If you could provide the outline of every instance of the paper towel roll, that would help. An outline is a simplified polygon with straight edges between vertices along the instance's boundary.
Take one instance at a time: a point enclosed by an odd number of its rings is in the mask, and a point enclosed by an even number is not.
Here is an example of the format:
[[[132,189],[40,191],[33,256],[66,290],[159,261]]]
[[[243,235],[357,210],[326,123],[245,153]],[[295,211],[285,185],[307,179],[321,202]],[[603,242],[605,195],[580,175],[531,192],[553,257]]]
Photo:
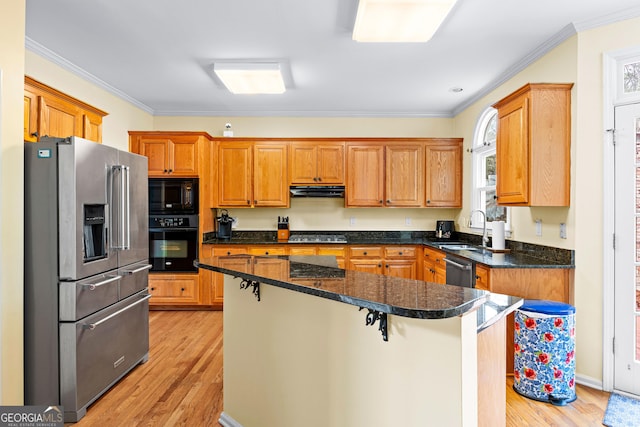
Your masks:
[[[501,250],[505,249],[505,221],[492,221],[492,248],[497,250]]]

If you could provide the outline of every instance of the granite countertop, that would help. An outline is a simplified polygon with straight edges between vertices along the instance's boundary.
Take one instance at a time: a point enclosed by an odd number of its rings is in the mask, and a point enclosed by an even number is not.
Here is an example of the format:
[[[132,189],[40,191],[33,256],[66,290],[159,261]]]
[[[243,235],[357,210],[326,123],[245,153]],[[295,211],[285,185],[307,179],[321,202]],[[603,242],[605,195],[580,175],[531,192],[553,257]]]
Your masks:
[[[445,285],[329,267],[315,261],[325,258],[312,256],[303,258],[284,256],[271,257],[244,255],[232,255],[197,260],[194,264],[198,267],[249,280],[280,287],[303,293],[389,314],[420,319],[441,319],[463,315],[474,310],[478,310],[478,332],[489,326],[521,305],[523,300],[518,298],[465,287]],[[256,273],[262,265],[268,266],[261,271],[269,272],[267,276]],[[292,261],[296,259],[303,262]]]
[[[306,242],[294,243],[286,241],[277,241],[277,233],[269,231],[242,231],[234,233],[232,239],[215,239],[215,233],[205,233],[202,244],[239,245],[307,244],[385,245],[421,245],[438,249],[446,253],[465,258],[492,268],[547,268],[570,269],[575,268],[573,251],[510,241],[506,242],[511,247],[509,253],[494,253],[487,249],[482,249],[475,240],[480,240],[480,236],[459,234],[455,240],[459,242],[469,243],[477,246],[481,250],[453,250],[445,249],[438,247],[443,243],[450,243],[449,241],[435,238],[435,232],[403,232],[371,231],[349,232],[342,231],[336,232],[298,232],[302,234],[341,234],[346,237],[347,243],[324,242]]]

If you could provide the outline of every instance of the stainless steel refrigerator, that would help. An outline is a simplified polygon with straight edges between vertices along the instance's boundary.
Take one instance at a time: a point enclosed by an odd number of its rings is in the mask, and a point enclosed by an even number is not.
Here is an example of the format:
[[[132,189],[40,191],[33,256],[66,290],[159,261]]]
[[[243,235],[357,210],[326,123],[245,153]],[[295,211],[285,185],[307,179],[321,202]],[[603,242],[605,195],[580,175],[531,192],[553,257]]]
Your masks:
[[[148,360],[149,343],[148,304],[149,295],[148,288],[148,195],[147,158],[76,137],[25,144],[25,305],[24,310],[25,368],[25,405],[63,405],[65,422],[76,422],[85,415],[87,407],[138,364]]]

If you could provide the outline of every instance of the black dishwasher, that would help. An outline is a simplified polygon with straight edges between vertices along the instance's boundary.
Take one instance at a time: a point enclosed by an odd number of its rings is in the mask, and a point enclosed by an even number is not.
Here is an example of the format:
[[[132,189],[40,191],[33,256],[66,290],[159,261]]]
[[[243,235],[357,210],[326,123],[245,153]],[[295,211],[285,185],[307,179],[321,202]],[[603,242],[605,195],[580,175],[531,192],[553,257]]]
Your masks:
[[[473,288],[475,285],[475,264],[471,261],[465,258],[453,255],[447,253],[444,259],[446,266],[446,282],[447,284]]]

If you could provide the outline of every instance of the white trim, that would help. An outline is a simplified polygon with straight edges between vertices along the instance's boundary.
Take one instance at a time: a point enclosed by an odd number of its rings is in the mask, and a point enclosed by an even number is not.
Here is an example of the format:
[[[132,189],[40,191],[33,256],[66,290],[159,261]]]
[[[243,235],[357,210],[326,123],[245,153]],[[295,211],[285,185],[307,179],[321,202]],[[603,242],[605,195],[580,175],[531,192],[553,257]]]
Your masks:
[[[54,52],[33,40],[25,36],[25,45],[26,49],[44,58],[66,70],[78,76],[133,105],[152,115],[154,114],[154,110],[120,90],[112,86]]]
[[[615,271],[614,267],[615,259],[615,253],[612,242],[615,230],[614,223],[615,186],[614,177],[615,164],[614,159],[615,154],[612,142],[613,134],[606,130],[615,128],[615,107],[633,102],[640,102],[640,93],[637,97],[627,96],[621,97],[618,90],[620,78],[618,72],[620,62],[640,56],[640,46],[637,46],[603,54],[603,147],[603,274],[602,278],[603,286],[603,334],[602,338],[603,348],[602,362],[603,390],[612,392],[614,388],[614,364],[613,341],[615,333],[614,325],[615,299]]]
[[[581,385],[589,387],[595,389],[599,390],[603,390],[603,383],[600,381],[592,377],[580,375],[579,376],[576,372],[575,377],[575,382]]]
[[[223,411],[220,416],[219,421],[218,419],[219,424],[220,424],[225,427],[243,427],[242,425],[226,413]]]

